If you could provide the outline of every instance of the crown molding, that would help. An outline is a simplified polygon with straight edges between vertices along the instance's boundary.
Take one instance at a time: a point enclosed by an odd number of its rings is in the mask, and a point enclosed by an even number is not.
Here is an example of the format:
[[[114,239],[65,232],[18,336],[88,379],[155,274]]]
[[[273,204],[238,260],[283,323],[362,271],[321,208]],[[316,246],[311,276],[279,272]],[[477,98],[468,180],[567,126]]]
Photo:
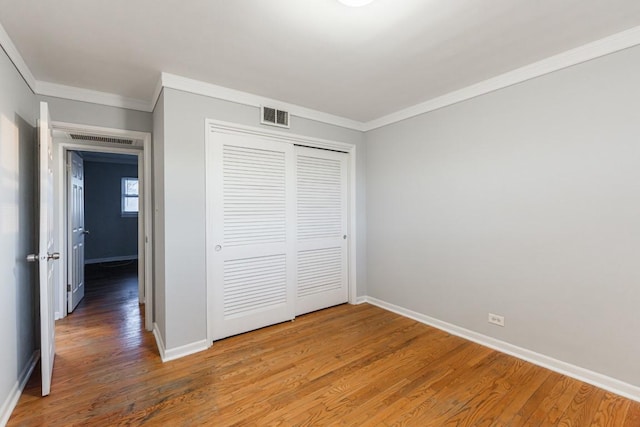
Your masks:
[[[363,131],[369,131],[470,99],[569,67],[619,51],[635,46],[640,44],[640,26],[630,29],[550,57],[542,60],[461,89],[365,123]]]
[[[163,72],[161,73],[160,82],[154,95],[153,104],[155,104],[162,88],[164,87],[206,96],[223,100],[256,107],[263,105],[268,105],[280,109],[288,111],[291,115],[321,122],[355,130],[360,131],[364,131],[364,124],[358,121],[322,112],[297,105],[252,94],[192,79]]]
[[[156,84],[150,103],[152,110],[153,111],[157,105],[157,103],[162,93],[163,87],[163,83],[162,74],[164,73],[161,73]]]
[[[48,82],[36,81],[35,91],[38,95],[42,95],[69,99],[84,102],[147,112],[152,112],[152,106],[148,101],[132,98],[124,97],[120,95],[81,88],[63,85]]]
[[[0,44],[23,78],[32,91],[36,94],[36,85],[37,81],[26,64],[24,60],[3,26],[0,23]]]

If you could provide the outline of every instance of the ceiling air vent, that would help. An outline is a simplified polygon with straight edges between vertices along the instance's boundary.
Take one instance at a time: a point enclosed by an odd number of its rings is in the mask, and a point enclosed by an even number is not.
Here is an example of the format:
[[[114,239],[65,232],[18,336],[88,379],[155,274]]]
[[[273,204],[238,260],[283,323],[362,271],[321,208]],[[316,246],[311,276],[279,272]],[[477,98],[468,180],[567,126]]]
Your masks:
[[[290,128],[289,121],[289,112],[270,107],[262,106],[261,109],[261,123],[267,125],[276,126],[286,128]]]
[[[97,142],[115,144],[129,145],[133,145],[133,139],[127,139],[111,137],[98,136],[77,134],[70,134],[71,138],[75,140],[80,140]]]

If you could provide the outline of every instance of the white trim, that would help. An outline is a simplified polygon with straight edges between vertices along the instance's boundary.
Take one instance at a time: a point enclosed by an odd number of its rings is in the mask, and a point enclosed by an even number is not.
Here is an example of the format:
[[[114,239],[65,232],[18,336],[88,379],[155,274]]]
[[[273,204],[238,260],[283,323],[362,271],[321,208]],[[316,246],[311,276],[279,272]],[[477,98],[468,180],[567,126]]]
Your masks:
[[[394,123],[498,90],[597,58],[640,44],[640,26],[633,28],[593,42],[564,52],[489,79],[456,91],[451,92],[444,95],[365,123],[363,130],[368,131]]]
[[[110,128],[99,126],[79,124],[59,121],[51,121],[55,131],[61,131],[69,133],[79,133],[85,135],[87,134],[114,137],[121,137],[124,139],[134,139],[134,145],[115,145],[114,148],[129,149],[134,148],[140,150],[146,148],[146,139],[150,139],[150,132],[135,131],[115,128]],[[102,143],[92,143],[92,141],[74,140],[69,138],[69,142],[78,142],[85,144],[93,145],[97,147],[107,147]],[[101,151],[99,150],[84,150],[87,151]],[[139,145],[141,141],[143,145]]]
[[[148,282],[147,277],[147,265],[152,263],[152,259],[147,252],[149,249],[145,244],[147,234],[146,223],[150,223],[154,211],[146,210],[145,198],[151,194],[146,190],[145,186],[147,182],[144,173],[145,162],[144,151],[137,156],[138,164],[138,178],[139,188],[138,197],[139,207],[138,212],[134,215],[122,215],[123,218],[137,218],[137,225],[138,231],[137,236],[138,258],[138,295],[140,304],[146,304],[146,300],[151,302],[154,300],[148,297],[148,290],[152,288]],[[145,330],[151,330],[152,326],[153,317],[146,314],[148,308],[152,311],[151,304],[145,306]]]
[[[158,80],[151,99],[149,104],[150,104],[153,113],[153,111],[154,111],[160,96],[162,93],[163,88],[162,73],[159,79],[158,77]]]
[[[139,298],[140,302],[151,301],[145,308],[145,329],[152,330],[153,326],[153,287],[152,262],[153,258],[152,209],[151,202],[153,187],[151,172],[151,134],[147,132],[132,131],[120,129],[61,122],[52,122],[53,129],[69,132],[78,132],[89,133],[104,136],[121,136],[141,141],[141,146],[109,146],[88,141],[54,138],[54,148],[58,154],[58,178],[55,184],[60,189],[65,189],[59,193],[64,196],[66,191],[64,157],[65,150],[74,150],[128,154],[138,156],[139,179],[142,187],[141,197],[141,206],[145,207],[138,216],[138,268]],[[58,313],[63,317],[67,315],[66,303],[66,268],[58,273],[58,294],[59,302]],[[58,211],[59,221],[57,225],[58,229],[58,242],[65,242],[65,210],[66,203],[60,203]],[[64,265],[64,255],[61,254],[62,261],[56,265]],[[65,195],[61,200],[67,200]]]
[[[181,358],[201,351],[207,350],[209,347],[207,344],[207,340],[205,339],[178,347],[164,350],[164,357],[161,361],[166,362]]]
[[[0,44],[8,56],[15,66],[17,70],[22,76],[32,91],[36,93],[37,82],[21,55],[3,26],[0,23]]]
[[[115,262],[126,261],[137,260],[139,259],[138,255],[126,255],[128,256],[123,256],[107,257],[101,258],[85,259],[85,265],[92,264],[102,263]]]
[[[206,96],[223,100],[251,106],[259,108],[264,105],[287,111],[291,114],[289,115],[313,120],[342,127],[360,131],[364,130],[363,123],[358,121],[322,112],[297,105],[252,94],[200,81],[163,72],[160,78],[160,87],[169,88]],[[155,97],[150,104],[155,105],[157,98],[160,94],[161,90],[157,88],[154,94]],[[259,118],[258,111],[256,117],[257,122]]]
[[[630,399],[640,402],[640,387],[619,380],[539,353],[472,331],[390,303],[371,297],[366,297],[366,302],[371,304],[455,335],[476,343],[529,362],[595,386]]]
[[[170,349],[166,349],[166,348],[157,324],[154,322],[153,332],[159,351],[162,362],[167,362],[187,356],[204,350],[208,349],[207,340],[203,340],[191,343],[178,347]]]
[[[211,139],[210,120],[206,119],[204,125],[205,139],[205,151],[204,155],[205,167],[205,267],[205,299],[207,342],[209,345],[213,345],[215,325],[215,316],[212,311],[216,305],[216,301],[214,289],[212,285],[215,279],[215,275],[212,268],[209,264],[209,259],[213,251],[215,251],[213,243],[213,230],[214,222],[213,218],[214,208],[213,197],[209,196],[215,183],[214,178],[214,174],[208,164],[213,148]]]
[[[153,223],[154,213],[152,200],[154,188],[154,184],[152,170],[153,165],[151,147],[151,134],[146,132],[143,144],[144,148],[142,155],[142,162],[139,162],[139,171],[142,166],[142,173],[139,172],[139,177],[143,177],[145,185],[142,195],[142,208],[145,213],[143,220],[143,227],[144,235],[139,242],[138,253],[143,247],[145,256],[144,260],[139,259],[139,263],[143,263],[144,267],[144,275],[145,323],[145,329],[149,331],[152,327],[155,310],[153,295],[154,286],[153,281],[154,277],[153,272]]]
[[[350,151],[350,160],[348,176],[348,219],[348,238],[347,245],[348,272],[349,276],[348,279],[349,285],[348,292],[348,301],[351,305],[357,303],[357,271],[356,267],[357,245],[357,205],[356,160],[356,146],[354,145]]]
[[[121,96],[116,94],[75,87],[42,81],[36,81],[35,92],[40,95],[55,97],[96,104],[116,107],[147,112],[151,112],[153,107],[148,101]]]
[[[153,329],[152,331],[156,341],[157,349],[158,347],[160,357],[163,362],[165,361],[165,345],[157,323],[153,322]]]
[[[356,148],[355,144],[334,141],[304,136],[280,131],[268,130],[252,126],[241,125],[210,119],[205,119],[205,159],[209,158],[211,130],[215,129],[217,133],[242,134],[257,136],[263,139],[315,148],[321,148],[340,151],[348,153],[351,159],[348,178],[350,184],[348,221],[349,227],[348,234],[349,238],[348,251],[349,287],[348,302],[355,305],[357,298],[357,292],[356,231],[357,227],[355,210],[357,197],[356,190]],[[212,325],[213,319],[211,312],[213,306],[213,301],[211,289],[212,277],[210,268],[206,265],[207,325],[207,343],[213,343],[213,329]],[[212,230],[210,199],[206,204],[206,230]],[[206,175],[205,184],[211,182],[211,174],[208,168],[205,168]],[[211,251],[211,237],[206,237],[206,250]]]
[[[366,296],[358,296],[355,301],[355,305],[359,305],[367,302],[368,301]]]
[[[40,357],[40,351],[36,349],[31,356],[25,367],[18,377],[18,378],[7,397],[0,407],[0,426],[4,426],[7,424],[10,417],[17,404],[26,384],[35,368]]]

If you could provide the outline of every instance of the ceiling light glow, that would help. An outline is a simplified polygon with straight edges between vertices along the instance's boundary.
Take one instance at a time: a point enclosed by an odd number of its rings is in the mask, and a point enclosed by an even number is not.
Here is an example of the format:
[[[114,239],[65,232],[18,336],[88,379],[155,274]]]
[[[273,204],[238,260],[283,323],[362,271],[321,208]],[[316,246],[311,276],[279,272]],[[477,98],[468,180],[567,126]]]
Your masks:
[[[339,0],[340,2],[341,3],[347,6],[352,7],[361,7],[366,5],[372,2],[374,0]]]

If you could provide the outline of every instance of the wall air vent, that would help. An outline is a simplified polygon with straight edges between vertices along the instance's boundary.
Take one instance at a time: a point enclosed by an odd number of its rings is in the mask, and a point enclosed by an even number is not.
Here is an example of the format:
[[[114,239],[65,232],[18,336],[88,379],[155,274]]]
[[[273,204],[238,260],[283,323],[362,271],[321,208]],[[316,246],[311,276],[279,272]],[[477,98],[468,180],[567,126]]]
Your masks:
[[[289,112],[281,110],[271,107],[261,106],[261,123],[267,125],[275,126],[279,127],[288,128],[290,127],[289,122]]]
[[[70,134],[71,138],[75,140],[80,140],[97,142],[113,144],[129,145],[133,145],[134,141],[131,139],[126,139],[120,138],[99,136],[78,134]]]

